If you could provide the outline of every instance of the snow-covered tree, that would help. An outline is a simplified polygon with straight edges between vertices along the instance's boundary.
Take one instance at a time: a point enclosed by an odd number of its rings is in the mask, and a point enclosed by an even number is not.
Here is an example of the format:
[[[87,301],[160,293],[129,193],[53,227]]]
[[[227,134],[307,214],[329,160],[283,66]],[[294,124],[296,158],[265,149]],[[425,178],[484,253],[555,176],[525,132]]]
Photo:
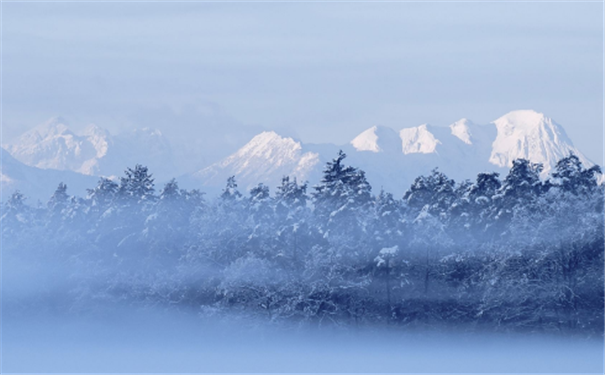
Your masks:
[[[312,195],[315,214],[320,230],[326,238],[333,234],[338,236],[342,236],[356,240],[365,229],[366,223],[366,214],[371,204],[371,187],[367,180],[363,171],[343,164],[346,155],[341,149],[335,159],[326,164],[320,184],[314,187],[315,191]]]
[[[569,192],[576,195],[581,194],[589,194],[595,190],[598,184],[596,178],[596,174],[601,174],[601,170],[599,166],[595,165],[587,169],[583,167],[581,162],[577,156],[572,153],[569,156],[559,160],[552,175],[555,185],[559,187],[565,192]]]
[[[149,201],[153,201],[155,198],[154,180],[149,172],[147,167],[138,164],[133,168],[127,168],[125,171],[125,176],[120,178],[120,185],[118,191],[118,195],[123,199],[136,202]]]
[[[42,271],[49,264],[61,264],[61,275],[69,289],[64,296],[77,296],[70,307],[97,299],[170,306],[201,306],[204,313],[224,314],[229,308],[274,320],[284,319],[345,324],[379,321],[394,324],[464,324],[503,329],[584,331],[599,334],[603,333],[604,273],[604,187],[596,183],[597,166],[585,169],[574,154],[561,160],[548,183],[540,180],[540,166],[518,159],[503,182],[496,173],[479,173],[475,182],[456,183],[437,170],[418,178],[400,201],[384,190],[374,197],[362,170],[344,165],[346,155],[342,152],[326,165],[321,182],[308,197],[306,184],[285,176],[274,195],[261,183],[242,196],[232,176],[221,196],[207,202],[200,191],[181,189],[175,179],[167,182],[156,196],[151,175],[142,165],[127,170],[119,185],[103,177],[84,199],[70,196],[62,183],[45,206],[28,207],[24,196],[16,192],[0,208],[3,254]]]
[[[435,168],[429,176],[421,176],[415,179],[409,190],[404,194],[403,198],[409,208],[413,210],[417,213],[425,207],[432,216],[445,217],[449,209],[456,199],[455,188],[455,181],[447,177],[444,173],[440,172]]]
[[[87,189],[88,196],[87,197],[90,203],[91,211],[97,217],[105,212],[114,202],[119,187],[117,183],[107,178],[101,177],[96,187],[92,189]]]

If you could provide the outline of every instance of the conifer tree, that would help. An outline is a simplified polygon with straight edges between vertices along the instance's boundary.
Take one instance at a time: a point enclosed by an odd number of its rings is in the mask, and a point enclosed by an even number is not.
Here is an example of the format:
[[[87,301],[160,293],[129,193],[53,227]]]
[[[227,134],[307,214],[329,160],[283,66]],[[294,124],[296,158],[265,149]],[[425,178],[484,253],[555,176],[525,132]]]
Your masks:
[[[128,201],[140,202],[147,201],[151,202],[151,201],[155,200],[154,180],[149,172],[147,167],[138,164],[133,168],[127,168],[125,171],[125,176],[120,178],[120,185],[118,191],[118,195],[122,198]]]

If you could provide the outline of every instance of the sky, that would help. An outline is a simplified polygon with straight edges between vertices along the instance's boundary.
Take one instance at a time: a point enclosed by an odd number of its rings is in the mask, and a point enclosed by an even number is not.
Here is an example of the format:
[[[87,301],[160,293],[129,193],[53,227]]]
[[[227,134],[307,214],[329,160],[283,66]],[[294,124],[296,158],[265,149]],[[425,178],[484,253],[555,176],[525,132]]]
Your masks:
[[[404,2],[312,2],[278,3],[256,2],[205,3],[125,2],[2,3],[2,125],[3,143],[53,116],[61,115],[77,128],[93,122],[114,132],[142,126],[163,128],[182,135],[217,131],[216,124],[229,124],[229,129],[271,129],[307,142],[345,144],[366,128],[379,124],[397,129],[426,123],[445,127],[464,116],[479,124],[488,123],[514,109],[535,109],[562,124],[575,145],[593,161],[603,161],[603,4],[598,2],[542,3],[538,2],[430,3]]]

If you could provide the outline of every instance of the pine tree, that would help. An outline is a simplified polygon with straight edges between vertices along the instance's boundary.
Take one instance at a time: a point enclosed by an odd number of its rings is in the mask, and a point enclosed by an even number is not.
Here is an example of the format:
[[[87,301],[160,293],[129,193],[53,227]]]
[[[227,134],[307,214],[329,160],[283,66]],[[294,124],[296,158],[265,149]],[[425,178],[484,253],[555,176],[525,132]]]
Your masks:
[[[268,187],[262,183],[259,183],[256,187],[252,188],[249,193],[250,195],[248,205],[252,219],[257,223],[266,223],[272,220],[273,212],[273,204]]]
[[[227,181],[226,187],[224,188],[222,193],[220,197],[223,202],[230,202],[240,200],[242,197],[242,195],[237,188],[238,188],[236,181],[235,176],[230,176]]]
[[[501,187],[499,194],[502,194],[506,203],[514,205],[517,204],[528,203],[541,193],[543,186],[540,179],[540,174],[543,169],[542,164],[532,163],[526,159],[515,159],[513,164]]]
[[[51,197],[48,203],[48,209],[53,213],[59,212],[65,208],[69,199],[69,195],[66,193],[67,189],[67,185],[61,182]]]
[[[522,215],[529,210],[536,209],[533,205],[548,188],[540,179],[540,174],[543,169],[542,164],[531,163],[528,159],[516,159],[498,192],[493,198],[493,205],[494,205],[490,219],[494,222],[494,226],[490,229],[493,235],[497,235],[504,232],[508,224],[514,215]]]
[[[0,222],[2,229],[2,235],[14,235],[30,225],[34,225],[31,215],[31,209],[25,204],[26,198],[19,190],[16,190],[2,206],[0,217]]]
[[[475,204],[482,205],[485,203],[485,200],[489,201],[498,191],[502,185],[499,179],[499,173],[479,173],[477,177],[476,181],[471,187],[469,193],[469,197],[471,202]]]
[[[275,198],[275,215],[277,239],[280,244],[280,253],[283,257],[283,262],[287,268],[300,270],[304,254],[312,242],[309,223],[310,217],[310,213],[307,204],[308,197],[306,193],[307,185],[306,183],[299,185],[295,177],[292,181],[288,176],[284,176],[281,181],[281,185],[277,187]]]
[[[190,218],[195,207],[187,201],[188,192],[179,188],[178,184],[174,178],[164,185],[154,206],[151,215],[147,216],[143,233],[143,240],[151,245],[149,247],[156,250],[154,255],[157,260],[166,263],[174,260],[178,257],[174,255],[182,251],[182,247],[189,237],[190,224]],[[168,257],[169,254],[172,254],[172,258]]]
[[[451,206],[454,202],[456,198],[455,189],[455,181],[448,178],[445,174],[434,169],[429,176],[421,176],[415,179],[409,190],[405,193],[403,198],[409,207],[417,213],[426,206],[428,211],[432,215],[439,217],[446,215]]]
[[[365,172],[350,166],[344,166],[342,162],[346,158],[346,154],[341,150],[336,158],[326,164],[320,184],[315,187],[315,191],[312,195],[315,209],[315,216],[319,219],[320,229],[326,234],[331,230],[357,237],[364,228],[362,221],[369,210],[371,203],[371,187],[365,176]]]
[[[376,243],[375,245],[377,249],[394,246],[402,241],[403,231],[403,214],[400,202],[396,201],[391,193],[388,193],[381,189],[379,195],[375,198],[372,229],[371,231],[373,239]]]
[[[92,189],[87,189],[89,204],[91,208],[91,213],[93,213],[97,216],[102,214],[113,203],[118,191],[118,184],[111,180],[110,179],[101,177],[98,182],[96,187]]]
[[[493,218],[497,214],[493,211],[496,209],[493,200],[500,190],[502,186],[498,173],[479,173],[475,182],[470,188],[468,194],[468,221],[470,233],[480,240],[484,239],[483,235],[488,227],[492,224],[489,218]]]
[[[284,176],[281,181],[281,185],[277,187],[275,198],[276,213],[281,220],[288,218],[289,214],[301,208],[306,207],[308,198],[306,193],[307,185],[306,183],[299,185],[295,177],[291,182],[289,176]]]
[[[601,174],[601,170],[598,165],[585,169],[577,156],[572,153],[569,156],[559,160],[552,175],[555,186],[560,187],[563,191],[571,193],[575,195],[584,194],[584,195],[589,194],[597,188],[596,174]]]
[[[137,203],[146,201],[151,202],[155,200],[154,180],[149,172],[147,167],[137,164],[133,169],[128,167],[125,171],[125,177],[121,177],[118,191],[118,195],[125,200]]]

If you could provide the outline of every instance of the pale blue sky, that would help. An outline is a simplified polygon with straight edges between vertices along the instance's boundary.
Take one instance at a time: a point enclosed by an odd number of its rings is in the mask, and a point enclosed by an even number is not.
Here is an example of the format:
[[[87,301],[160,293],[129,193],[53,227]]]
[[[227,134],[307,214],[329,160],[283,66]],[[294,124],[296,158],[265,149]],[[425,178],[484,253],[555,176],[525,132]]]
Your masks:
[[[174,132],[200,134],[208,123],[264,127],[295,135],[305,142],[346,143],[361,131],[376,124],[399,128],[427,122],[445,126],[464,116],[484,124],[514,109],[535,109],[561,122],[576,145],[593,161],[603,160],[603,3],[597,3],[272,3],[3,3],[3,115],[5,140],[54,115],[63,115],[77,125],[95,122],[114,131],[131,126],[173,127]]]

